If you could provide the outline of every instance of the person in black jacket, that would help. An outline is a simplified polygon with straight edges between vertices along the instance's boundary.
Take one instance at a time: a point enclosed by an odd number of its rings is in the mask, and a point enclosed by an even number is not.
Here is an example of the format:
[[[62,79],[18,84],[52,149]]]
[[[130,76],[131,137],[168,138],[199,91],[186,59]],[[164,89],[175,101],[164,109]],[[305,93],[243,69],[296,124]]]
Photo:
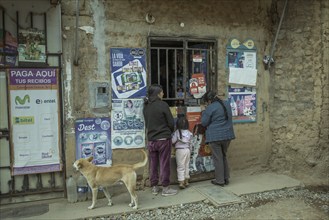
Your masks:
[[[169,187],[170,181],[170,169],[171,149],[172,145],[171,136],[174,130],[174,120],[169,108],[168,104],[162,100],[164,94],[161,85],[153,84],[148,89],[147,96],[145,99],[143,112],[144,116],[145,123],[147,131],[147,136],[148,142],[147,147],[149,152],[150,164],[150,181],[152,189],[152,194],[157,195],[160,190],[158,186],[159,178],[159,174],[158,170],[160,165],[160,177],[163,188],[162,193],[163,196],[168,196],[177,194],[177,190],[173,189]]]

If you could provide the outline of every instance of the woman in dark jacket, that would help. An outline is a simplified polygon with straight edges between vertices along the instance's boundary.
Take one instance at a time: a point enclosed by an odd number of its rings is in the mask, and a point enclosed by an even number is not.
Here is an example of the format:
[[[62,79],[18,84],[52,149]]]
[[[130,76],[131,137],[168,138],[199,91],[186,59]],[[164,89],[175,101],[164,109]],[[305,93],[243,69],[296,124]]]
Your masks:
[[[162,193],[163,196],[168,196],[177,194],[177,190],[169,188],[170,180],[170,170],[171,148],[172,147],[171,136],[174,130],[174,120],[169,108],[168,104],[162,100],[164,94],[161,85],[153,84],[148,89],[148,93],[145,99],[143,112],[147,133],[148,145],[147,145],[149,153],[150,159],[150,180],[152,188],[152,193],[156,195],[159,193],[158,183],[159,181],[158,168],[160,164],[160,177],[163,188]]]
[[[206,141],[211,148],[212,152],[212,156],[215,168],[215,179],[210,182],[214,184],[222,186],[229,184],[229,171],[228,162],[226,157],[228,148],[232,139],[235,139],[235,137],[232,120],[232,113],[230,103],[227,101],[222,100],[212,91],[208,91],[203,97],[204,101],[208,105],[202,113],[201,124],[207,128],[206,133]]]

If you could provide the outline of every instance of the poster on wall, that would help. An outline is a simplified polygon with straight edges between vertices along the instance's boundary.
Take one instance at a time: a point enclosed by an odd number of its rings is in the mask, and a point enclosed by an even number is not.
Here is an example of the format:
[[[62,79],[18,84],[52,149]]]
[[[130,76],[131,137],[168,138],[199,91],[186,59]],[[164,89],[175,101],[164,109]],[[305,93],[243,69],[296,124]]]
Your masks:
[[[111,48],[110,51],[111,78],[112,84],[112,99],[137,98],[146,97],[146,52],[144,48]]]
[[[59,88],[58,81],[59,73],[58,69],[52,68],[40,69],[20,68],[8,69],[9,73],[8,81],[9,89],[10,111],[10,121],[12,149],[12,156],[13,160],[12,171],[13,175],[18,175],[59,171],[62,169],[61,158],[60,118],[59,93]]]
[[[227,47],[227,55],[226,59],[227,61],[226,66],[229,71],[229,88],[228,86],[229,99],[232,110],[233,122],[255,122],[257,109],[256,102],[256,92],[257,70],[257,57],[255,45],[253,40],[247,39],[241,43],[238,39],[231,39]]]
[[[206,92],[206,84],[205,75],[203,73],[199,73],[197,74],[192,74],[192,76],[189,82],[190,84],[190,94],[192,94],[194,98],[201,98]]]
[[[256,95],[255,88],[244,87],[240,88],[229,87],[229,99],[232,111],[233,122],[256,122],[256,114],[257,110]]]
[[[84,158],[93,157],[93,164],[98,165],[111,165],[112,157],[111,140],[110,142],[111,133],[111,129],[110,118],[105,117],[103,118],[85,118],[79,119],[75,121],[76,150],[76,159]]]
[[[175,121],[180,117],[185,116],[189,122],[189,130],[193,133],[193,137],[191,143],[191,154],[190,159],[189,170],[191,175],[207,172],[213,171],[214,169],[213,161],[211,157],[211,152],[209,146],[205,142],[205,138],[204,134],[198,134],[194,129],[195,125],[200,123],[201,117],[201,106],[196,106],[194,107],[186,107],[182,108],[178,107],[169,107],[172,113]]]
[[[45,32],[41,30],[33,29],[20,29],[18,35],[18,50],[19,62],[23,62],[44,63],[46,62],[46,43]]]
[[[143,114],[143,99],[112,99],[112,109],[111,114],[112,124],[111,131],[112,149],[121,148],[131,149],[134,148],[141,148],[145,147],[145,126]]]

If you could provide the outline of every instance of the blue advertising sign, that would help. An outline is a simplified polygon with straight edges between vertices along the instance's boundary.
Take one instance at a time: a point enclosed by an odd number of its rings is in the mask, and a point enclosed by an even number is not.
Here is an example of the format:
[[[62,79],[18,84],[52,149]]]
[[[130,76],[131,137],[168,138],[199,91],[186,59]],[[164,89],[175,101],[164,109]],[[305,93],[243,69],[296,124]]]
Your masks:
[[[133,98],[140,98],[146,96],[146,50],[143,48],[111,48],[110,53],[111,61],[110,59],[111,71],[112,93],[112,98],[116,99]]]
[[[93,157],[93,163],[97,165],[106,164],[111,164],[112,154],[111,144],[110,139],[111,135],[110,133],[111,129],[110,122],[110,118],[85,118],[76,120],[75,124],[76,144],[76,159],[84,158]]]

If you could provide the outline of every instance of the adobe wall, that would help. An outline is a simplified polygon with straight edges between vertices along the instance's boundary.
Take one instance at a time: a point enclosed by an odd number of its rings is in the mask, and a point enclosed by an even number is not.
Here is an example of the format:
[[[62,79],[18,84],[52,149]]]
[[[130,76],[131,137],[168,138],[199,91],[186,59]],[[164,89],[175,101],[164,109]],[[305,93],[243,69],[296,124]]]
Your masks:
[[[329,1],[314,1],[300,0],[298,1],[289,1],[287,13],[284,19],[278,40],[278,44],[275,53],[276,63],[273,69],[271,69],[270,96],[271,96],[270,111],[271,130],[273,137],[270,164],[273,169],[278,171],[290,173],[309,182],[328,182],[329,172],[329,85],[329,67],[328,63],[329,51]],[[278,10],[282,11],[284,1],[280,1],[278,5]]]
[[[94,27],[93,33],[83,30],[78,30],[78,55],[75,49],[75,12],[76,8],[75,1],[62,1],[62,18],[63,42],[65,105],[66,162],[68,175],[72,170],[71,165],[75,157],[74,119],[84,117],[109,116],[109,113],[98,113],[91,110],[89,84],[96,81],[110,81],[110,62],[109,51],[111,47],[147,47],[147,36],[185,36],[216,39],[218,43],[218,91],[225,91],[228,79],[225,64],[225,49],[229,39],[233,37],[241,40],[252,38],[257,48],[257,123],[235,124],[236,140],[233,141],[229,150],[229,160],[232,171],[251,168],[255,171],[268,168],[269,163],[274,170],[281,171],[288,170],[294,172],[301,169],[300,165],[306,166],[307,171],[319,177],[316,170],[323,173],[326,161],[328,165],[328,158],[323,158],[328,145],[328,127],[325,122],[328,117],[328,83],[328,65],[324,67],[323,62],[329,63],[327,58],[319,45],[325,46],[324,42],[328,28],[322,20],[327,19],[328,7],[326,1],[314,1],[311,8],[309,1],[298,1],[289,4],[289,9],[285,18],[275,54],[276,63],[270,72],[264,69],[262,58],[269,53],[282,9],[283,1],[269,1],[249,0],[247,5],[245,0],[228,1],[224,0],[168,1],[157,0],[133,1],[128,0],[110,1],[84,0],[80,2],[79,26]],[[125,150],[114,150],[113,155],[114,162],[134,162],[141,158]],[[157,20],[151,25],[145,22],[145,13],[151,13]],[[78,57],[78,65],[74,65],[74,57]],[[302,50],[301,45],[305,46],[307,50]],[[186,26],[179,26],[182,21]]]

